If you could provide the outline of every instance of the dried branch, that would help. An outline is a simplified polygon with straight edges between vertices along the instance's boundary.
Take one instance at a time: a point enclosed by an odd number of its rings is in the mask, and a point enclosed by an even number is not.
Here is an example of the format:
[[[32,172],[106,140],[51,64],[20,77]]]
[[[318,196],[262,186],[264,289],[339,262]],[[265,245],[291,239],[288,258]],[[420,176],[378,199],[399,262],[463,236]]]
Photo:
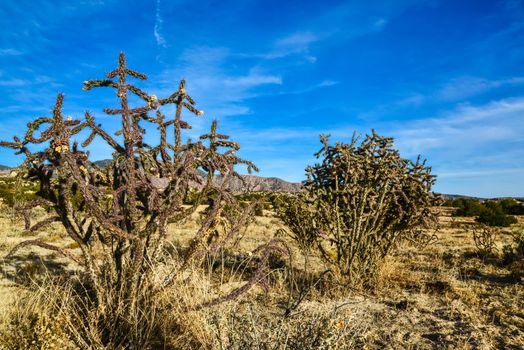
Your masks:
[[[44,242],[40,240],[27,240],[18,244],[13,248],[10,251],[5,257],[7,259],[12,258],[18,250],[24,247],[32,245],[40,247],[49,250],[54,251],[72,260],[78,264],[83,265],[82,260],[78,257],[70,252],[60,247],[55,246]]]

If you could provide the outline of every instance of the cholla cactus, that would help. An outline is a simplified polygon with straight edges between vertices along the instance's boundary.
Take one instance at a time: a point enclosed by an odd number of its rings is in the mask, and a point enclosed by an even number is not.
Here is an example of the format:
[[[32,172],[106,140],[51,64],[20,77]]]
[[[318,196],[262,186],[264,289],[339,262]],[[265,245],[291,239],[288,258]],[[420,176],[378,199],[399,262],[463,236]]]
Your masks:
[[[495,228],[485,225],[481,224],[477,224],[472,227],[473,235],[473,239],[478,252],[481,255],[490,255],[497,250],[496,243],[496,236],[497,232]]]
[[[237,176],[234,167],[239,164],[247,165],[249,172],[258,169],[250,162],[236,156],[239,145],[229,140],[228,136],[217,134],[217,125],[214,121],[210,132],[196,141],[182,142],[182,131],[192,126],[182,118],[182,109],[187,110],[200,117],[203,113],[195,108],[195,101],[186,93],[184,80],[180,84],[178,90],[167,98],[157,98],[128,83],[129,76],[142,80],[148,79],[145,75],[127,68],[124,54],[120,54],[118,68],[107,74],[107,79],[85,81],[83,90],[101,87],[115,88],[120,107],[114,109],[106,108],[104,113],[121,118],[121,128],[114,136],[107,133],[88,111],[82,120],[62,116],[63,94],[58,95],[52,117],[42,117],[28,124],[28,131],[23,139],[16,138],[11,142],[0,142],[1,146],[13,148],[26,156],[18,174],[39,182],[38,200],[28,203],[20,208],[25,214],[27,227],[31,230],[39,229],[55,221],[61,222],[68,234],[80,246],[81,254],[38,240],[25,241],[13,249],[10,256],[23,246],[36,245],[63,254],[84,267],[97,300],[102,295],[104,286],[118,286],[130,314],[136,312],[137,290],[151,275],[151,267],[165,259],[162,246],[165,241],[168,222],[180,221],[193,213],[204,198],[212,198],[207,216],[195,236],[190,250],[178,266],[186,266],[202,257],[208,246],[207,235],[220,223],[226,223],[222,238],[212,242],[215,248],[221,246],[245,225],[253,210],[253,206],[241,211],[235,204],[235,199],[226,189],[228,177]],[[82,150],[99,136],[114,150],[112,162],[105,170],[88,161],[89,152]],[[31,226],[29,211],[36,206],[48,207],[55,215]],[[143,123],[150,123],[157,127],[161,136],[157,145],[145,144]],[[194,183],[203,189],[191,207],[184,205],[184,201]],[[176,104],[174,118],[167,118],[159,109],[169,104]],[[87,129],[88,136],[80,147],[71,138]],[[132,93],[144,101],[142,106],[130,107],[128,97]],[[168,286],[180,270],[175,270],[163,282],[159,288]],[[40,144],[43,150],[33,153],[28,146]],[[168,132],[172,132],[173,143],[168,142]],[[221,182],[216,182],[214,176],[221,173]],[[237,208],[234,214],[225,208]]]
[[[354,136],[350,144],[337,143],[333,146],[329,144],[329,136],[320,136],[323,147],[316,155],[322,162],[306,169],[308,178],[305,184],[305,193],[289,200],[281,206],[280,211],[285,222],[291,230],[291,235],[304,250],[315,249],[325,261],[335,267],[341,275],[347,277],[352,283],[369,282],[376,276],[377,265],[399,240],[409,237],[419,230],[414,229],[430,222],[432,215],[429,209],[436,199],[430,190],[436,178],[430,173],[431,169],[418,159],[415,163],[400,157],[399,152],[393,149],[393,139],[379,136],[374,131],[358,146],[358,137]]]

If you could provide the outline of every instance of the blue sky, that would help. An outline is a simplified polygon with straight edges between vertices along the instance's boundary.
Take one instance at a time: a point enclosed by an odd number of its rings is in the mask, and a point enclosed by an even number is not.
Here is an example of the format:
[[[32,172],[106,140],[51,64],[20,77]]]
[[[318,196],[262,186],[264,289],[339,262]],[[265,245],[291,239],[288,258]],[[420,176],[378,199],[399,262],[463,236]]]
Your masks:
[[[118,52],[126,51],[129,67],[148,74],[150,80],[139,85],[151,94],[165,97],[175,90],[181,77],[187,79],[187,90],[206,113],[204,117],[188,117],[195,127],[189,137],[205,132],[213,118],[218,119],[220,129],[242,144],[240,155],[254,161],[261,169],[261,176],[277,176],[290,181],[303,181],[305,166],[315,161],[313,155],[319,148],[318,133],[330,133],[333,140],[348,141],[354,132],[365,133],[374,128],[380,134],[392,136],[402,155],[414,159],[419,154],[426,158],[438,177],[435,191],[482,196],[524,196],[524,2],[515,0],[427,1],[404,0],[386,1],[229,1],[154,1],[82,0],[78,1],[2,0],[0,7],[0,139],[11,139],[12,135],[23,135],[26,123],[36,116],[49,115],[58,92],[65,92],[64,113],[80,117],[88,109],[110,130],[117,130],[117,119],[103,114],[102,107],[116,107],[115,93],[108,89],[82,91],[83,80],[100,78],[116,66]],[[9,149],[0,149],[0,164],[15,165],[21,161]],[[107,148],[100,141],[91,148],[92,159],[108,158]],[[151,138],[155,137],[154,130],[148,130]]]

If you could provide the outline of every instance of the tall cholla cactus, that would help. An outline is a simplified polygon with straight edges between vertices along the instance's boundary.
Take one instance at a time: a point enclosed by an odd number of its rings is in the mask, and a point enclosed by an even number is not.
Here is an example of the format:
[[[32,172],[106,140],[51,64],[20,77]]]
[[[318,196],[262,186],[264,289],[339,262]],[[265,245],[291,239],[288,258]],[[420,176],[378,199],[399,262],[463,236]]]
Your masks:
[[[40,182],[39,199],[21,207],[29,230],[40,229],[55,221],[61,222],[68,234],[80,247],[81,254],[38,240],[25,241],[14,248],[10,255],[23,246],[36,245],[63,254],[83,266],[95,293],[95,300],[102,295],[104,286],[113,285],[126,292],[124,297],[131,313],[136,302],[137,288],[151,277],[150,268],[165,258],[162,247],[166,239],[168,222],[179,221],[191,215],[204,198],[213,198],[206,218],[196,234],[181,266],[186,266],[202,257],[205,250],[209,248],[206,235],[220,222],[226,221],[229,232],[223,232],[222,239],[229,239],[245,225],[253,209],[241,210],[235,205],[234,197],[226,190],[227,178],[238,175],[234,169],[235,165],[242,164],[247,165],[248,171],[257,170],[253,164],[236,156],[239,145],[229,140],[228,136],[217,134],[217,125],[214,121],[210,132],[195,142],[182,143],[182,130],[191,128],[190,124],[182,119],[182,109],[187,110],[200,117],[203,113],[195,108],[195,101],[186,93],[184,80],[180,84],[178,90],[167,98],[157,98],[128,83],[129,76],[142,80],[148,79],[145,75],[127,68],[124,54],[119,55],[119,67],[107,74],[107,80],[85,80],[83,90],[101,87],[114,88],[121,107],[115,109],[105,108],[104,113],[121,118],[121,128],[114,136],[104,131],[88,111],[83,120],[62,116],[63,94],[58,95],[52,117],[42,117],[28,124],[28,130],[23,140],[15,137],[13,142],[0,142],[1,146],[17,149],[17,154],[26,154],[19,174]],[[99,136],[114,150],[112,164],[104,170],[88,160],[89,153],[82,150]],[[55,215],[30,226],[30,210],[37,206],[49,208]],[[160,138],[158,145],[145,144],[143,123],[150,123],[159,130]],[[194,183],[203,189],[198,200],[190,208],[183,203]],[[176,104],[176,111],[173,119],[164,116],[159,108],[169,104]],[[80,147],[70,139],[85,129],[89,135]],[[134,94],[144,101],[144,105],[133,108],[129,106],[129,94]],[[160,288],[168,286],[174,279],[176,270],[163,280]],[[40,144],[44,151],[30,152],[28,145]],[[215,174],[221,174],[226,181],[214,181]],[[222,246],[224,241],[218,238],[212,244]],[[168,141],[171,128],[173,143]],[[208,175],[201,177],[201,170]]]

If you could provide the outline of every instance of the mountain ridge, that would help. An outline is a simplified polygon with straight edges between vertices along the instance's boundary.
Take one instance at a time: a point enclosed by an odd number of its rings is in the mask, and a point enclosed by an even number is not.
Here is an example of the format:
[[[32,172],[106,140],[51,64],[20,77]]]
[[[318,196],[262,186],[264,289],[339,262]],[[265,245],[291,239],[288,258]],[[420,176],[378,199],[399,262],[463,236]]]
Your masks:
[[[234,178],[231,180],[230,189],[235,192],[244,191],[255,191],[278,192],[300,192],[304,185],[301,183],[287,181],[277,177],[266,177],[254,175],[241,175],[242,179]],[[493,200],[511,198],[524,202],[524,198],[516,196],[514,197],[506,197],[484,198],[480,197],[456,194],[438,194],[445,200],[454,200],[459,198],[485,200],[489,199]],[[111,162],[110,159],[96,160],[92,163],[102,168],[106,168]],[[12,167],[0,165],[0,172],[5,173],[14,168]]]

